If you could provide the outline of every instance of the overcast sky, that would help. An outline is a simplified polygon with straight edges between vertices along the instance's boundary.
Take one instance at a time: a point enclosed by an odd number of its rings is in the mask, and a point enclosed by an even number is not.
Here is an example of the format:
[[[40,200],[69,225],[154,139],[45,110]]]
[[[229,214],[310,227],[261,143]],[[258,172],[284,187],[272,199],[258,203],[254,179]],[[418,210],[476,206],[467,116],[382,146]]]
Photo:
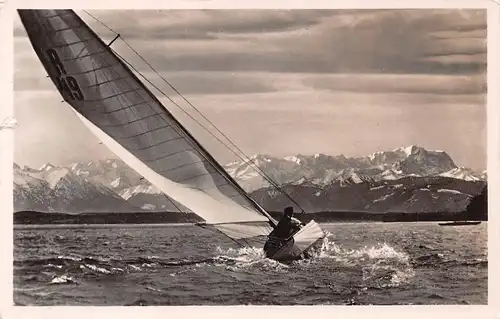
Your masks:
[[[277,156],[320,153],[333,155],[362,156],[411,144],[447,151],[458,165],[482,170],[486,168],[486,15],[484,10],[311,10],[263,11],[231,10],[203,11],[90,11],[98,18],[124,37],[151,64],[242,149],[248,154],[262,153]],[[15,109],[17,120],[15,161],[20,164],[37,167],[47,162],[62,164],[110,157],[109,153],[72,113],[53,87],[30,45],[18,18],[15,25]],[[118,40],[113,47],[142,71],[168,94],[173,92]],[[221,160],[229,160],[214,143],[210,143],[205,134],[183,117],[179,118]],[[114,35],[83,12],[78,12],[101,37],[110,41]],[[173,105],[166,102],[165,106],[180,115]]]

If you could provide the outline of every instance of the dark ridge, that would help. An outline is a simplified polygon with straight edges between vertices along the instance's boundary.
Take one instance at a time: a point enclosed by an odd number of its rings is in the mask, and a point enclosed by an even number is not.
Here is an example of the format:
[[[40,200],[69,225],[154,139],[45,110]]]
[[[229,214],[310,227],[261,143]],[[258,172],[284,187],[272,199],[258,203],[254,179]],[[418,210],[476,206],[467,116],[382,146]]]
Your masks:
[[[45,213],[34,211],[22,211],[14,213],[14,224],[144,224],[167,223],[195,223],[203,221],[197,215],[190,213],[168,212],[133,212],[121,213],[117,212],[101,213],[84,213],[78,214],[56,213]]]
[[[425,212],[419,213],[397,212],[376,212],[344,211],[327,211],[304,214],[297,214],[298,218],[305,222],[307,222],[313,219],[318,222],[355,222],[368,221],[399,222],[432,221],[444,221],[477,220],[488,221],[487,206],[487,187],[484,187],[482,193],[474,197],[470,202],[465,211],[453,212]],[[33,211],[22,211],[14,213],[14,224],[143,224],[176,223],[196,223],[204,221],[196,215],[191,213],[167,212],[144,212],[122,213],[117,212],[103,213],[85,213],[77,214],[55,213],[45,213]],[[270,215],[277,219],[281,218],[283,212],[269,211]]]
[[[466,210],[472,214],[476,214],[480,217],[483,213],[487,218],[488,204],[488,191],[487,184],[483,189],[481,193],[473,198],[469,203]]]

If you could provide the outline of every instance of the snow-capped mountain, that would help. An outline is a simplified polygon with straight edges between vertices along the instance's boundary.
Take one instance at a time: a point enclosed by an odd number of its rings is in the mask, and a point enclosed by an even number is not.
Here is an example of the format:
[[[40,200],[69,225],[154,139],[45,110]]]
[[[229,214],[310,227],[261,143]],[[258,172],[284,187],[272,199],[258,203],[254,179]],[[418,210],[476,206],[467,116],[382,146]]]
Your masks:
[[[285,196],[274,188],[268,188],[269,184],[253,167],[257,168],[286,189],[288,194],[313,211],[325,209],[360,209],[364,210],[395,209],[448,209],[461,206],[479,191],[486,179],[486,171],[479,173],[467,168],[458,167],[445,151],[430,151],[418,146],[409,146],[388,151],[379,152],[363,157],[332,156],[323,154],[297,155],[280,158],[264,155],[255,155],[245,162],[233,162],[225,165],[226,170],[260,203],[267,209],[281,209],[285,205],[290,205]],[[15,165],[14,194],[16,210],[60,211],[65,212],[100,211],[177,210],[176,207],[184,208],[167,197],[119,159],[107,159],[58,167],[48,163],[37,169]],[[445,183],[452,185],[441,187],[443,191],[431,185]]]
[[[278,158],[265,155],[256,155],[244,162],[234,162],[225,166],[229,173],[248,191],[253,191],[270,185],[252,168],[256,166],[279,184],[292,183],[304,178],[320,185],[326,185],[335,181],[342,181],[347,179],[362,181],[394,180],[409,176],[436,176],[449,172],[448,177],[459,178],[472,178],[464,175],[451,173],[458,168],[448,154],[443,151],[430,151],[418,146],[413,145],[406,147],[398,148],[391,151],[377,152],[364,157],[345,157],[344,155],[332,156],[322,154],[289,156],[284,158]],[[476,176],[479,180],[483,180],[481,175],[468,170],[471,176]]]
[[[22,170],[18,165],[14,165],[14,182],[13,192],[14,206],[16,210],[26,210],[30,209],[35,210],[44,210],[49,207],[51,207],[53,198],[51,195],[52,191],[47,181],[31,175],[29,170]]]
[[[295,206],[284,193],[292,196],[306,212],[337,211],[351,211],[386,212],[390,211],[417,212],[463,211],[470,201],[481,192],[486,182],[475,182],[436,176],[434,177],[407,177],[396,180],[385,180],[350,184],[346,186],[337,181],[322,188],[315,185],[305,183],[300,185],[292,184],[283,185],[281,192],[271,187],[255,191],[250,195],[266,209],[273,211],[282,211],[283,207],[291,205]]]
[[[119,192],[126,188],[135,186],[141,183],[141,176],[127,166],[124,162],[119,159],[109,159],[105,160],[91,161],[83,163],[76,163],[65,166],[68,169],[75,175],[84,177],[91,181],[100,183]]]
[[[122,190],[118,193],[121,197],[131,204],[145,210],[154,211],[176,211],[180,210],[186,212],[190,211],[189,210],[177,202],[164,195],[158,188],[152,185],[148,184],[139,184],[139,185],[130,187]]]
[[[27,167],[23,169],[16,165],[14,167],[14,202],[15,210],[53,211],[71,213],[89,211],[97,212],[100,211],[137,211],[137,208],[133,206],[109,188],[101,184],[91,180],[84,176],[74,174],[71,170],[65,167],[58,167],[48,164],[43,166],[38,170]]]
[[[473,170],[467,168],[461,167],[456,167],[458,168],[451,169],[451,170],[440,174],[440,176],[448,177],[469,181],[480,181],[485,180],[487,179],[486,172],[485,170],[481,173],[474,172]]]

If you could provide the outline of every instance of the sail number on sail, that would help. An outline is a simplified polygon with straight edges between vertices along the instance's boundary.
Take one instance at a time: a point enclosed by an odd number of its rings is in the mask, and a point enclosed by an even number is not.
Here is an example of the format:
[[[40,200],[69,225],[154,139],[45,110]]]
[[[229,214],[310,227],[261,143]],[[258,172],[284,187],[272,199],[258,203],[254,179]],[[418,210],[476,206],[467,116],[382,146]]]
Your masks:
[[[56,84],[59,90],[67,93],[72,100],[84,100],[84,97],[79,85],[75,78],[72,76],[64,76],[67,74],[66,70],[59,57],[55,49],[48,49],[46,52],[54,68],[56,69],[58,77],[56,77]]]

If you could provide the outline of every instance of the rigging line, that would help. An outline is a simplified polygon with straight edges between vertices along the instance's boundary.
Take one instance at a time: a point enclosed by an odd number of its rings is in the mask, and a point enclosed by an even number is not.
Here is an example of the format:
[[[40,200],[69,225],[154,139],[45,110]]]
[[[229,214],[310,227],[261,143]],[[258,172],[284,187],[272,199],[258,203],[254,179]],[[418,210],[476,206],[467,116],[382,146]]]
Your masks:
[[[165,198],[167,198],[167,200],[169,200],[172,205],[177,209],[179,213],[183,213],[187,215],[187,212],[184,211],[180,209],[176,203],[175,203],[173,199],[168,196],[164,193],[162,192]]]
[[[177,204],[174,199],[170,198],[169,196],[162,192],[165,198],[170,201],[173,206],[180,212],[181,212],[182,214],[183,210],[181,210]],[[118,35],[116,32],[107,26],[99,20],[86,11],[85,10],[83,10],[97,21],[104,25],[106,27],[113,32]],[[219,232],[223,234],[234,242],[241,247],[245,247],[243,245],[231,237],[220,231]],[[129,63],[123,59],[120,55],[115,52],[115,54],[125,62],[128,64],[135,70],[135,68]],[[113,41],[117,39],[116,37],[108,46],[108,48],[112,51],[114,51],[109,46]],[[195,147],[196,146],[191,143],[191,140],[190,142],[191,146]],[[141,73],[136,70],[142,77],[144,77]],[[170,99],[168,96],[166,97]],[[175,104],[172,100],[171,101]]]
[[[114,33],[116,34],[114,35],[116,35],[120,34],[114,30],[104,23],[97,18],[86,10],[81,10],[84,12],[94,19],[109,30]]]
[[[108,44],[108,48],[117,38],[118,40],[119,35],[118,33],[109,27],[94,16],[87,11],[86,10],[82,10],[97,21],[103,25],[111,31],[116,34],[116,37]],[[180,208],[175,201],[166,194],[162,192],[163,196],[173,205],[178,212],[188,214],[185,211],[180,209]],[[149,104],[149,103],[147,104],[151,107]]]
[[[127,64],[135,71],[146,81],[162,94],[172,103],[176,106],[201,127],[205,130],[213,137],[239,158],[239,159],[245,162],[247,161],[243,158],[233,150],[226,145],[222,140],[211,132],[201,123],[191,115],[187,112],[176,102],[153,83],[148,79],[138,70],[130,63],[127,61],[113,49],[111,49],[123,62]],[[269,182],[282,193],[291,201],[301,209],[303,214],[305,213],[304,209],[288,194],[282,189],[272,180],[267,180],[265,176],[268,176],[263,173],[265,179]]]
[[[183,212],[172,198],[171,198],[166,194],[163,192],[162,191],[163,196],[171,203],[178,212],[182,214]],[[95,69],[96,65],[94,60],[92,58],[92,65],[95,71]],[[102,74],[107,81],[111,81],[109,79],[104,72]],[[124,106],[121,100],[118,99],[119,102],[123,109]],[[112,68],[110,69],[118,74],[118,72]],[[145,130],[142,126],[142,125],[140,122],[139,124],[141,127],[141,129]],[[132,121],[128,118],[128,115],[126,116],[128,121],[128,122]],[[115,87],[114,86],[114,91],[117,92],[117,88]],[[137,91],[133,91],[137,94],[135,95],[138,95]],[[96,78],[97,76],[97,71],[96,73]],[[148,104],[150,107],[151,108],[152,107]],[[188,214],[185,212],[184,212],[184,213]]]
[[[194,141],[190,141],[190,143],[195,149],[197,149],[201,156],[208,160],[210,162],[214,162],[216,163],[211,165],[221,174],[221,176],[236,187],[243,197],[247,198],[260,212],[262,214],[272,221],[273,219],[261,206],[244,191],[242,187],[233,180],[224,168],[213,159],[209,153],[205,152],[201,146],[197,144],[193,137],[190,138]],[[172,98],[167,95],[153,83],[149,80],[139,71],[131,64],[122,57],[114,50],[110,48],[111,52],[117,56],[121,60],[124,65],[128,65],[131,69],[137,72],[143,79],[149,83],[166,97],[170,101],[175,105],[181,110],[186,113],[186,115],[192,119],[208,132],[222,144],[225,145],[224,143],[209,131],[200,123],[178,105]]]
[[[117,55],[144,78],[149,83],[154,87],[189,117],[204,129],[241,160],[246,163],[254,165],[253,169],[261,173],[265,180],[268,182],[302,210],[302,213],[305,213],[304,209],[287,193],[273,180],[247,155],[226,135],[218,128],[202,113],[183,95],[169,82],[154,69],[153,66],[144,59],[123,37],[119,38],[139,57],[168,85],[187,103],[224,137],[231,145],[243,155],[246,159],[243,158],[216,136],[212,133],[198,121],[189,114],[180,106],[155,85],[150,81],[114,50],[112,51]],[[83,9],[83,11],[116,35],[120,34],[98,19],[87,11]]]
[[[161,192],[164,197],[173,205],[178,212],[182,214],[182,213],[187,214],[187,212],[180,209],[175,200],[169,197],[168,195],[163,192]],[[228,237],[232,239],[238,244],[243,247],[241,244],[232,238],[226,235]],[[108,81],[109,81],[108,77],[103,73],[104,78]],[[123,109],[123,104],[120,99],[119,102]],[[93,60],[92,62],[93,66],[93,67],[95,71],[95,65]],[[180,134],[174,127],[173,129],[179,134]],[[151,106],[148,102],[147,104],[151,109]],[[118,74],[119,73],[115,71],[117,70],[111,69],[114,71]],[[130,124],[130,120],[127,118],[129,121]],[[157,115],[159,114],[157,113],[156,113]],[[138,91],[133,91],[136,92]],[[142,124],[141,127],[142,129]]]
[[[244,245],[239,242],[234,238],[226,234],[215,227],[214,227],[216,230],[218,232],[229,238],[229,239],[235,243],[239,246],[243,248],[245,247]],[[203,223],[196,223],[195,225],[201,228],[205,228],[207,225]],[[250,247],[249,245],[248,247]]]
[[[171,198],[164,193],[162,191],[163,196],[176,208],[179,213],[183,213],[183,212],[172,198]],[[93,70],[95,70],[97,65],[96,64],[94,60],[92,58],[92,64]],[[103,73],[104,78],[109,81],[109,80],[105,73]],[[121,100],[119,100],[119,102],[123,108],[123,104]],[[96,78],[97,76],[97,71],[96,73]],[[126,119],[130,121],[128,118]],[[71,104],[70,107],[72,107]],[[184,213],[186,213],[185,211]],[[83,49],[82,50],[83,52]],[[116,93],[116,90],[115,91]],[[142,129],[142,126],[141,127]]]
[[[141,74],[138,70],[134,68],[135,71],[139,73],[142,77],[152,85],[161,93],[165,96],[175,105],[214,137],[223,145],[232,152],[245,163],[254,165],[253,169],[261,173],[264,179],[286,196],[304,212],[304,209],[275,182],[254,162],[233,142],[204,115],[171,84],[152,67],[132,46],[121,37],[121,40],[138,56],[166,83],[185,101],[198,113],[213,127],[234,147],[247,158],[245,160],[233,150],[231,149],[222,141],[213,134],[198,121],[188,114],[185,110],[172,100],[167,95]],[[120,34],[101,21],[96,17],[85,10],[82,10],[87,14],[109,30],[117,35],[116,39]],[[120,56],[120,58],[133,68],[133,66]],[[117,52],[114,53],[119,56]]]
[[[189,143],[198,151],[201,156],[212,162],[212,166],[219,172],[219,174],[234,186],[242,195],[245,198],[254,205],[258,212],[268,218],[270,222],[275,223],[274,219],[254,200],[249,196],[239,184],[235,182],[227,172],[203,147],[182,125],[179,121],[174,118],[166,108],[164,108],[174,122],[184,133],[188,138]],[[134,66],[124,59],[115,51],[111,48],[108,47],[109,52],[113,54],[118,60],[120,65],[131,74],[131,75],[140,85],[153,99],[153,100],[162,105],[155,95],[147,88],[145,84],[141,82],[137,76],[132,70],[133,69],[142,77],[147,81],[154,86],[154,84],[138,71],[134,67]],[[95,36],[103,46],[107,45],[89,28],[89,32]],[[178,106],[181,110],[185,112],[182,108],[173,101],[170,97],[163,93],[173,104]],[[76,15],[77,18],[84,23],[80,17]],[[160,91],[157,87],[155,87]]]
[[[243,158],[225,144],[224,142],[217,138],[218,141],[231,151],[243,161],[248,165],[258,172],[260,172],[264,179],[286,196],[304,212],[304,209],[290,196],[268,175],[246,154],[226,135],[216,126],[200,111],[183,95],[167,80],[158,72],[154,69],[152,65],[149,63],[122,37],[121,40],[139,57],[173,90],[189,105],[200,115],[214,128],[238,151],[242,154],[244,158]],[[214,137],[216,136],[212,134],[202,124],[190,116],[197,123]],[[183,112],[187,114],[178,104],[176,104]],[[158,90],[163,94],[166,95],[162,91]],[[250,164],[254,164],[253,168]]]
[[[267,181],[271,183],[271,185],[279,189],[279,186],[254,162],[250,160],[250,157],[243,152],[234,142],[217,127],[202,113],[183,95],[168,81],[160,74],[154,69],[152,65],[147,62],[124,38],[120,36],[120,39],[138,56],[168,85],[187,103],[199,114],[213,127],[233,146],[247,159],[242,158],[236,154],[239,158],[245,162],[251,162],[264,176]],[[116,35],[119,36],[119,33],[114,30],[96,17],[85,10],[82,10],[87,14]],[[229,149],[229,147],[221,141],[219,140],[225,147]],[[184,112],[186,113],[178,104],[174,103],[177,106]],[[208,131],[201,123],[197,122],[203,128]],[[157,88],[162,94],[166,96],[167,95]],[[149,80],[148,82],[152,84]]]

